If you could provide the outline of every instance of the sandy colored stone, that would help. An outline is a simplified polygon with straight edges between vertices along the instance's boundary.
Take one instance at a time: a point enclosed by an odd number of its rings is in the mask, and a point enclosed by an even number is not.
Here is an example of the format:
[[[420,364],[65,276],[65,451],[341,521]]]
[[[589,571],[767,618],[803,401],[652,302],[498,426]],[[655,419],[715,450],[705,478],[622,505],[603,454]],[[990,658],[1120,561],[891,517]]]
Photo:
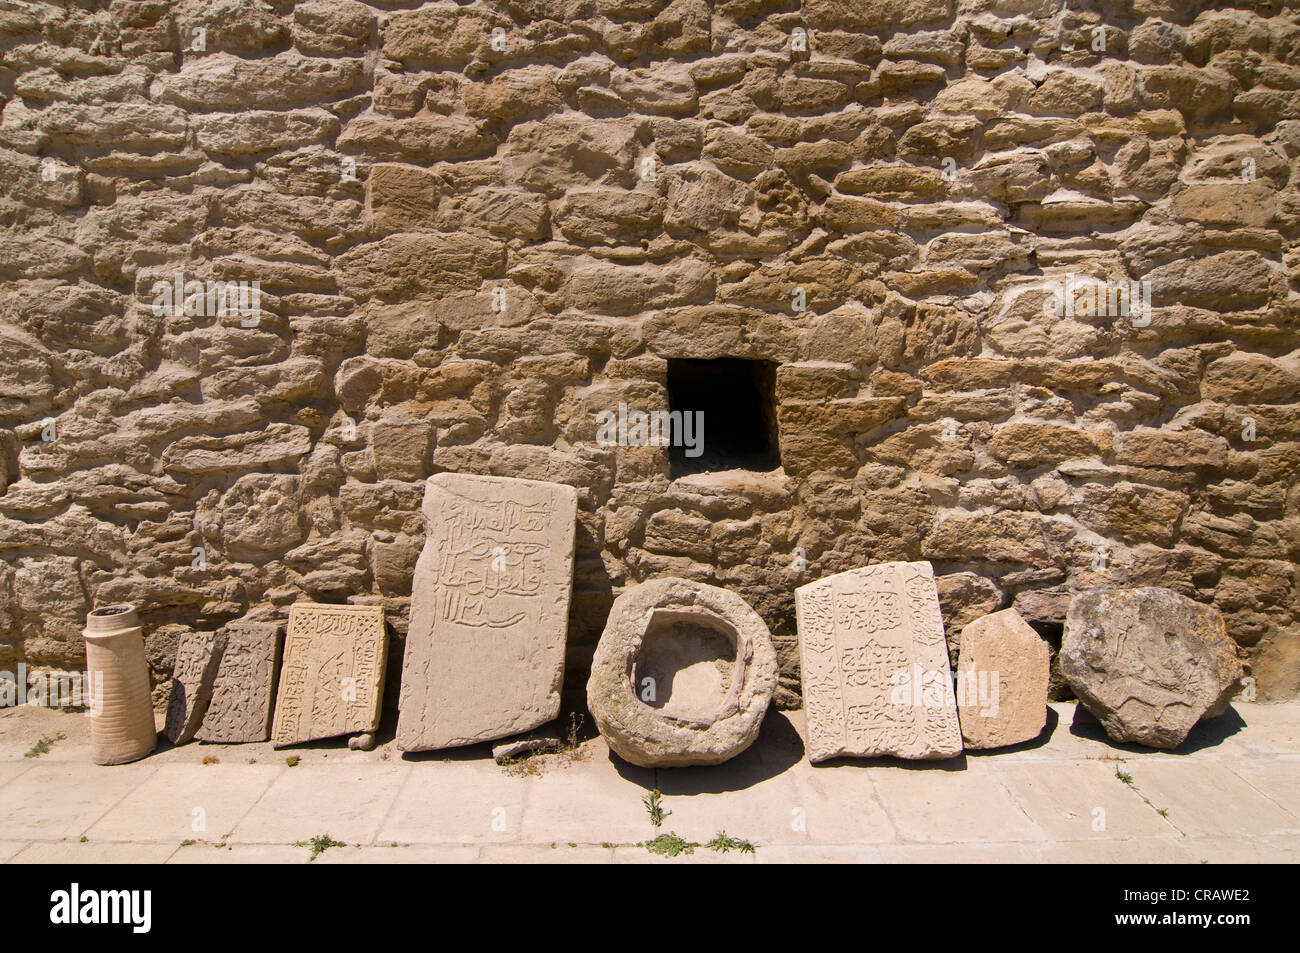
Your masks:
[[[776,685],[776,656],[766,624],[744,600],[731,591],[671,576],[628,588],[616,598],[596,650],[587,687],[587,704],[602,735],[620,757],[643,768],[719,764],[744,751],[756,738]]]
[[[239,743],[262,742],[269,738],[284,628],[282,624],[239,621],[224,626],[225,647],[215,679],[210,703],[196,736],[198,740],[211,743]]]
[[[387,650],[387,633],[382,606],[298,603],[291,605],[272,732],[272,745],[279,747],[348,734],[372,732],[378,727]]]
[[[870,757],[889,755],[912,759],[945,758],[961,754],[962,745],[942,619],[930,562],[893,562],[847,571],[810,583],[795,590],[805,708],[808,727],[806,748],[810,761],[817,762],[844,755]]]
[[[410,625],[405,646],[397,734],[398,747],[407,752],[467,745],[522,733],[554,719],[559,711],[573,570],[577,492],[572,486],[528,480],[440,472],[427,479],[422,507],[427,537],[414,571]]]
[[[1003,747],[1037,738],[1045,726],[1048,695],[1050,652],[1048,645],[1024,620],[1014,608],[985,615],[962,628],[957,682],[958,712],[964,748],[983,749]]]
[[[1073,598],[1067,613],[1060,657],[1061,669],[1081,703],[1099,720],[1112,740],[1165,749],[1176,748],[1200,719],[1223,714],[1244,670],[1218,611],[1163,587],[1101,589],[1084,592]]]
[[[209,706],[217,673],[222,657],[225,639],[221,632],[190,631],[179,638],[164,732],[173,744],[182,744],[192,739],[200,725]]]

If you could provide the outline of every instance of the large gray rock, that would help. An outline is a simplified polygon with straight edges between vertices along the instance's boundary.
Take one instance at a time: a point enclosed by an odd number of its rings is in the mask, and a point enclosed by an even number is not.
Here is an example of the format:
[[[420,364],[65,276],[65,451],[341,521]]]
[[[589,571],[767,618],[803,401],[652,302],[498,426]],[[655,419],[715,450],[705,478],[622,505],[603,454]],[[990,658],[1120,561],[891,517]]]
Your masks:
[[[396,741],[402,751],[419,751],[467,745],[522,733],[556,718],[563,675],[575,539],[577,494],[572,486],[532,480],[442,473],[428,477],[422,509],[426,522],[426,540],[414,570],[410,624],[405,646]]]
[[[769,631],[761,618],[742,598],[727,590],[679,578],[663,578],[632,587],[617,596],[596,650],[587,689],[588,706],[599,730],[614,751],[625,760],[647,768],[721,763],[744,751],[755,739],[777,683],[777,662]]]
[[[1068,609],[1060,658],[1061,669],[1079,700],[1102,724],[1111,739],[1165,749],[1177,748],[1200,718],[1222,715],[1244,671],[1233,642],[1228,638],[1220,612],[1162,587],[1094,590],[1077,595]]]

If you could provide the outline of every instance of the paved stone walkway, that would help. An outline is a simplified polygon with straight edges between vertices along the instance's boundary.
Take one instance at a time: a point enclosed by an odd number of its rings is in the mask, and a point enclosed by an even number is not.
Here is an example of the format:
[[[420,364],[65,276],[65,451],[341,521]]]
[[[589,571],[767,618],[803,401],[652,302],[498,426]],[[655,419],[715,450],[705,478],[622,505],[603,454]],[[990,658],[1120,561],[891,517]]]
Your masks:
[[[0,712],[0,862],[309,862],[310,850],[294,844],[325,834],[347,846],[326,849],[315,863],[470,861],[505,862],[783,862],[788,861],[1300,862],[1300,701],[1281,705],[1241,704],[1217,721],[1199,727],[1178,754],[1113,746],[1090,715],[1056,703],[1045,739],[1007,751],[933,763],[849,762],[813,767],[803,757],[801,713],[770,713],[758,744],[724,767],[648,771],[615,761],[597,736],[574,749],[502,769],[482,745],[443,756],[404,758],[390,742],[369,753],[334,745],[275,751],[269,745],[215,746],[193,744],[162,750],[136,764],[103,768],[90,762],[86,716],[35,708]],[[671,860],[652,855],[640,844],[655,835],[641,800],[656,785],[670,814],[662,829],[703,844],[721,830],[756,844],[756,854],[716,854],[703,848]],[[40,739],[58,737],[40,757],[24,757]]]

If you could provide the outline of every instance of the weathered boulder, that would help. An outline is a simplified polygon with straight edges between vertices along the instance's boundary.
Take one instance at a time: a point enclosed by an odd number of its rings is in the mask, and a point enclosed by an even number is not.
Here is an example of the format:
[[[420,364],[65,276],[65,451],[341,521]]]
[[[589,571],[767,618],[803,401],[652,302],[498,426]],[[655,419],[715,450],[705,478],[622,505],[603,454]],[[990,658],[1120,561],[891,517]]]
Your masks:
[[[1228,638],[1220,612],[1159,586],[1130,589],[1100,589],[1078,594],[1068,608],[1060,659],[1061,669],[1078,698],[1101,723],[1112,740],[1165,749],[1177,748],[1200,719],[1222,715],[1244,672],[1234,643]]]
[[[634,586],[616,597],[595,653],[587,689],[588,706],[603,737],[620,757],[643,768],[717,764],[742,753],[755,739],[776,686],[777,665],[775,652],[766,624],[744,600],[728,590],[671,576]]]

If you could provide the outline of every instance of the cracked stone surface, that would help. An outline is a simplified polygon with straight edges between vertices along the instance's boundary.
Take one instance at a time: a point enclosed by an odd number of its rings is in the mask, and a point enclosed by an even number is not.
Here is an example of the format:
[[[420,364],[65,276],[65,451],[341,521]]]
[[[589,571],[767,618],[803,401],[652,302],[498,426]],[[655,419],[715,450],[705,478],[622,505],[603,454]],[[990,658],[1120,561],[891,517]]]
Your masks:
[[[193,738],[210,706],[214,685],[225,644],[225,635],[221,632],[191,632],[183,634],[178,640],[176,662],[173,674],[170,698],[165,721],[164,733],[173,744],[181,744]]]

